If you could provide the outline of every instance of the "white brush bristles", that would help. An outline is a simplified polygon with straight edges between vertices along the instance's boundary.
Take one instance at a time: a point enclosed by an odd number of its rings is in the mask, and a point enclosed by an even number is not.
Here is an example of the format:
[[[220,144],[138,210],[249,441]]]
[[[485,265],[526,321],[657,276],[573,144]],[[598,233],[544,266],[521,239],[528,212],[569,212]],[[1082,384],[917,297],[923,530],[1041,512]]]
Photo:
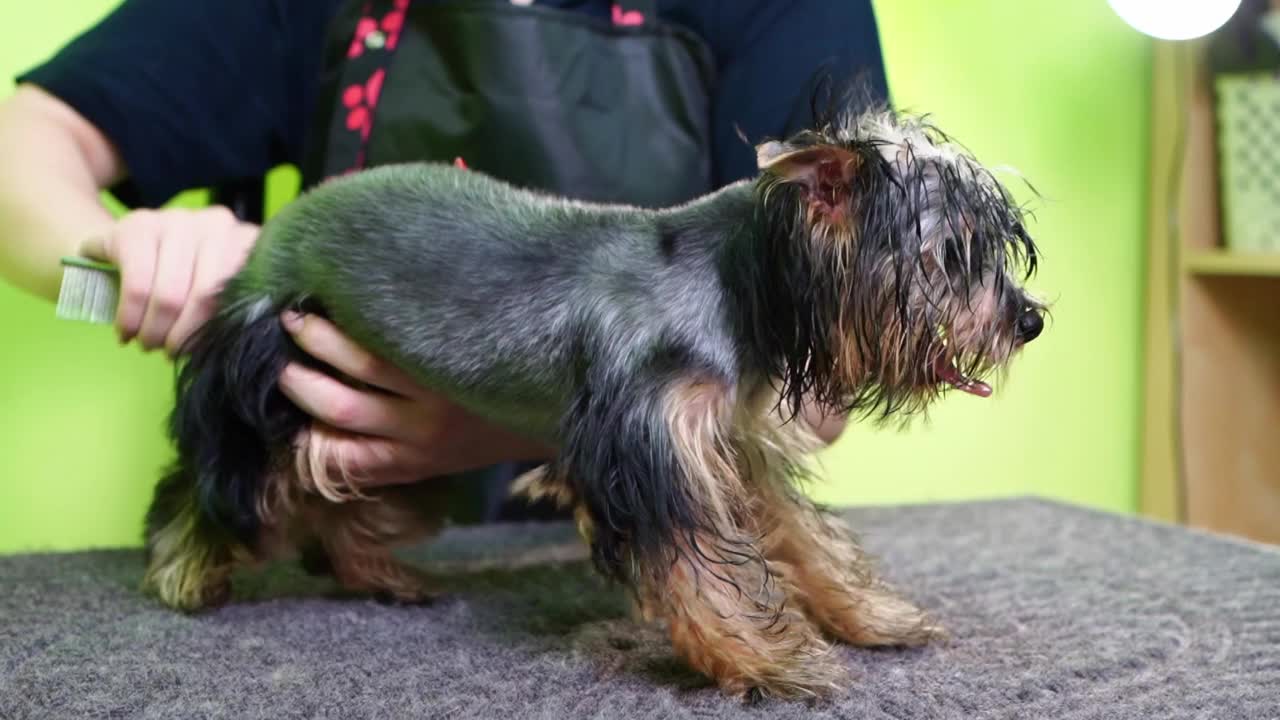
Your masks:
[[[65,264],[55,316],[62,319],[100,324],[110,324],[114,319],[119,299],[118,278],[114,273],[104,270]]]

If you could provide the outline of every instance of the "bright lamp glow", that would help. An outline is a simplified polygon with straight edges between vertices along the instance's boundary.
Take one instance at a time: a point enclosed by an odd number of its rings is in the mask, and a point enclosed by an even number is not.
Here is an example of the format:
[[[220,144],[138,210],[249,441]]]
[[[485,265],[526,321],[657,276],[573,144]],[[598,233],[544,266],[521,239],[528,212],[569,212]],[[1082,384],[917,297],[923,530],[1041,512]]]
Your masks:
[[[1168,40],[1184,40],[1199,37],[1212,32],[1227,22],[1240,6],[1240,0],[1108,0],[1111,7],[1123,20],[1140,32],[1156,38]]]

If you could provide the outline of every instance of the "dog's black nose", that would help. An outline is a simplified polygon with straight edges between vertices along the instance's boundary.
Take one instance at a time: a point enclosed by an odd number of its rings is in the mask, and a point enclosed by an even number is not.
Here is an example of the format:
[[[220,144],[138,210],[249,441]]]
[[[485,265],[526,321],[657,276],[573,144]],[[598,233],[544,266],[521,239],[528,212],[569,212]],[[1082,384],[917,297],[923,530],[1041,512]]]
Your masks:
[[[1034,309],[1027,309],[1020,316],[1018,320],[1018,330],[1020,340],[1024,343],[1029,343],[1039,336],[1043,328],[1043,319],[1040,313]]]

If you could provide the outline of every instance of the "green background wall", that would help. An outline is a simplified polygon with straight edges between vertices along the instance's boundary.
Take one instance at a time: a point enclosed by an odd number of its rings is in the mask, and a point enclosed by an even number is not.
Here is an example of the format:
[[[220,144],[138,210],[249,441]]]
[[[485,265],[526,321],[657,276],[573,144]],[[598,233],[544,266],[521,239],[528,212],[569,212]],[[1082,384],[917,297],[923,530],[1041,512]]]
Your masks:
[[[988,163],[1015,166],[1041,190],[1035,226],[1047,256],[1035,287],[1056,302],[1053,323],[990,400],[954,395],[906,432],[855,427],[824,457],[829,480],[815,491],[822,500],[849,503],[885,503],[1038,494],[1121,512],[1134,510],[1138,452],[1140,331],[1149,44],[1115,18],[1102,0],[1060,3],[1007,0],[881,0],[877,5],[895,101],[911,109],[926,110]],[[136,544],[151,483],[169,455],[162,433],[172,368],[160,357],[116,345],[111,329],[55,322],[51,306],[0,285],[0,552]],[[63,0],[0,10],[0,72],[6,77],[41,59],[116,4],[116,0]],[[286,170],[277,189],[287,195],[293,177]],[[177,202],[195,204],[202,196],[191,192]]]

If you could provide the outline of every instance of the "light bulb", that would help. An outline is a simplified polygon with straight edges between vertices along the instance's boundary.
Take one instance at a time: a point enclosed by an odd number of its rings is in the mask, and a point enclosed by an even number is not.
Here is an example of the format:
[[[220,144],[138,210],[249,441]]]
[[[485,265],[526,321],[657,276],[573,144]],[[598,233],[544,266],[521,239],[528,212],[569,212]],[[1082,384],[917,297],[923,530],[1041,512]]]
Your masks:
[[[1153,37],[1166,40],[1185,40],[1199,37],[1212,32],[1227,22],[1240,6],[1240,0],[1108,0],[1113,11],[1136,30]]]

